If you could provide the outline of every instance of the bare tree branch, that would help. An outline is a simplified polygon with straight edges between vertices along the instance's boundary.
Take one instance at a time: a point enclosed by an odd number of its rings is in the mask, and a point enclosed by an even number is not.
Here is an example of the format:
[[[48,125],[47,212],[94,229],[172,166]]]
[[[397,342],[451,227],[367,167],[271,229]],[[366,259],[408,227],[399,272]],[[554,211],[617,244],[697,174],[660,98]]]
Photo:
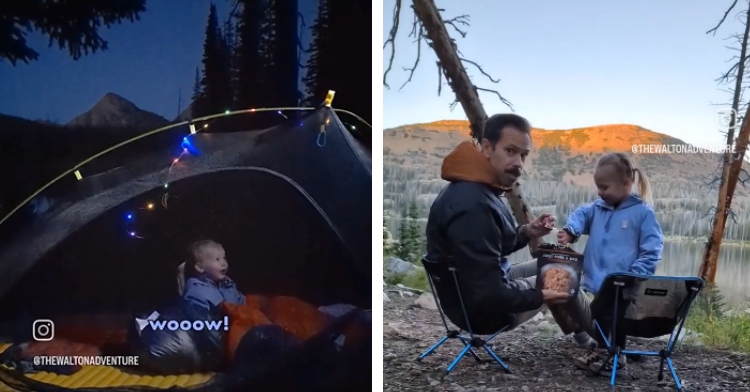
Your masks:
[[[412,79],[414,73],[418,65],[421,58],[421,45],[422,41],[426,39],[423,26],[419,22],[419,20],[415,12],[411,32],[409,35],[410,37],[414,37],[417,45],[417,56],[413,65],[411,68],[404,68],[405,71],[409,71],[409,77],[402,85],[399,89],[399,91],[405,87]]]
[[[383,84],[386,89],[391,89],[387,82],[387,77],[392,68],[395,57],[395,40],[398,33],[400,19],[400,15],[402,0],[396,0],[393,11],[392,25],[388,37],[384,43],[383,47],[384,51],[389,44],[391,49],[388,66],[384,72],[383,79]]]
[[[458,33],[465,39],[467,32],[458,27],[457,24],[468,27],[470,26],[469,21],[469,15],[461,15],[444,21],[445,24],[452,27]],[[440,10],[441,14],[444,10]]]
[[[408,76],[405,82],[400,86],[399,91],[412,81],[415,72],[421,61],[422,49],[422,43],[426,44],[430,48],[434,50],[433,45],[415,11],[411,30],[409,37],[413,39],[417,46],[417,57],[410,67],[403,67],[404,72],[408,72]],[[403,0],[396,0],[393,11],[393,23],[383,47],[384,50],[390,46],[389,60],[383,76],[383,84],[386,89],[390,89],[387,79],[388,75],[393,68],[396,53],[395,46],[395,41],[398,34],[402,3]],[[449,26],[463,38],[467,37],[467,32],[463,27],[470,27],[470,19],[468,15],[461,15],[448,19],[441,20],[447,27]],[[487,72],[475,61],[461,57],[459,57],[461,62],[473,65],[476,69],[492,83],[497,84],[501,80],[494,78]],[[496,90],[474,86],[475,90],[479,91],[490,92],[497,96],[503,104],[514,110],[512,104],[506,99]],[[442,92],[442,87],[444,74],[442,66],[439,61],[436,62],[438,70],[438,97]],[[451,44],[458,54],[462,56],[454,39],[451,39]],[[450,104],[451,111],[458,104],[457,100]],[[415,6],[411,5],[412,11]],[[440,13],[445,10],[439,9]]]
[[[707,31],[706,34],[715,34],[720,27],[724,22],[729,14],[734,8],[739,0],[734,0],[730,7],[726,11],[721,19],[715,27]]]
[[[486,77],[493,83],[499,83],[501,79],[493,79],[491,75],[484,71],[482,67],[475,62],[464,58],[460,58],[461,61],[464,62],[468,63],[474,66]]]

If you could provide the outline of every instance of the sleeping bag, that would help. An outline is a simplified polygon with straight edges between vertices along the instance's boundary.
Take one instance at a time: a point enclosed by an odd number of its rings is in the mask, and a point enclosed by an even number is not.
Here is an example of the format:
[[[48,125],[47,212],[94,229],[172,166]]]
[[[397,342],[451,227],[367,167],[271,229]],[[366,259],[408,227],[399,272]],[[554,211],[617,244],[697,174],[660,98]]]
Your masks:
[[[271,361],[286,354],[301,341],[278,325],[268,324],[255,326],[247,331],[242,338],[236,350],[235,357],[246,365],[251,366],[258,366],[267,361]]]
[[[206,311],[181,299],[176,304],[159,309],[150,313],[139,314],[133,320],[129,328],[128,343],[131,355],[139,355],[139,364],[142,369],[149,373],[166,375],[216,371],[222,368],[224,355],[223,340],[226,333],[223,314],[217,309]],[[198,330],[191,328],[184,328],[188,322],[193,325],[204,325]],[[208,322],[212,325],[220,328],[206,328]]]
[[[336,352],[333,342],[343,332],[344,328],[358,316],[361,311],[355,310],[331,322],[316,335],[301,341],[283,327],[276,325],[262,325],[250,329],[243,338],[238,348],[223,390],[235,392],[254,390],[272,391],[299,391],[364,390],[363,385],[371,385],[370,380],[356,380],[356,384],[350,384],[347,373],[350,369],[345,362],[346,358]],[[368,356],[367,368],[371,373],[370,358]]]

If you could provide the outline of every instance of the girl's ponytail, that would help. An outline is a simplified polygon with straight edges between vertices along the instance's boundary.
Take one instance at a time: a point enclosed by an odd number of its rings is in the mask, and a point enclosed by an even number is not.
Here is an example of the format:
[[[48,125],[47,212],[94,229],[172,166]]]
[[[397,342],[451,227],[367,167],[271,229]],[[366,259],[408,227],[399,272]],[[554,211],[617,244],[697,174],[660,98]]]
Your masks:
[[[638,174],[638,190],[639,196],[647,203],[645,204],[653,205],[652,192],[650,182],[647,177],[643,171],[637,168],[633,169],[634,174]]]

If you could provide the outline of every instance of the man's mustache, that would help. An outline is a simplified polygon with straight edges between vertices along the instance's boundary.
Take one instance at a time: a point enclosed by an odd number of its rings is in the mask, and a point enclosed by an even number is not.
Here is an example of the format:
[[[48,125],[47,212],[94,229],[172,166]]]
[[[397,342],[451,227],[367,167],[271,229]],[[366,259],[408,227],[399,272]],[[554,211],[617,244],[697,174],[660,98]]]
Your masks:
[[[517,177],[520,177],[522,173],[521,169],[510,169],[505,171],[507,172],[505,173],[511,174]]]

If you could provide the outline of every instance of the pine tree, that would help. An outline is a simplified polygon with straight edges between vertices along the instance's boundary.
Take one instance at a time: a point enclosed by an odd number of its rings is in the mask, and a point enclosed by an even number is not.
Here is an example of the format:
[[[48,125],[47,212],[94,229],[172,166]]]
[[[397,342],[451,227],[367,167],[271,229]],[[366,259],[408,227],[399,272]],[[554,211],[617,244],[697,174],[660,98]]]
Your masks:
[[[228,107],[235,108],[236,102],[236,35],[236,31],[231,18],[228,18],[224,25],[223,33],[224,37],[223,41],[224,49],[224,67],[226,68],[227,72],[225,76],[225,86],[227,97],[225,100]]]
[[[313,39],[311,47],[312,53],[306,64],[307,75],[304,79],[307,89],[307,103],[317,105],[323,100],[328,90],[336,90],[336,107],[349,110],[371,123],[372,92],[371,75],[371,49],[366,43],[371,39],[371,32],[364,27],[369,25],[371,17],[371,2],[343,0],[321,0],[318,16],[313,26]]]
[[[407,212],[403,210],[399,224],[398,233],[398,241],[394,248],[394,254],[400,259],[405,261],[409,261],[410,257],[409,251],[411,247],[409,243],[410,239],[408,235]]]
[[[384,256],[390,256],[392,253],[393,248],[392,247],[390,241],[389,243],[390,237],[387,229],[386,222],[385,214],[384,212],[383,225],[383,250]]]
[[[267,21],[265,5],[265,1],[255,0],[239,0],[240,10],[237,22],[237,51],[236,55],[237,67],[237,105],[241,108],[254,108],[264,106],[265,93],[268,93],[266,71],[267,57],[264,51],[268,49],[264,40],[267,36]]]
[[[225,70],[223,66],[223,41],[221,32],[219,26],[218,18],[215,4],[211,3],[209,13],[204,44],[204,50],[202,62],[203,66],[203,75],[201,80],[202,94],[201,98],[196,103],[193,112],[193,117],[199,117],[217,113],[223,110],[224,102],[222,91],[223,78],[225,77]]]
[[[306,63],[306,72],[303,81],[306,87],[306,94],[305,103],[310,106],[314,106],[319,104],[324,99],[327,88],[322,85],[323,71],[322,73],[323,61],[322,56],[329,52],[328,46],[331,42],[329,37],[330,31],[329,0],[320,0],[318,8],[318,13],[315,21],[312,27],[312,36],[310,48],[310,54]]]
[[[197,66],[195,72],[195,77],[193,89],[191,108],[192,117],[195,118],[195,112],[196,102],[202,99],[203,91],[201,85],[200,70]]]
[[[231,64],[232,50],[227,38],[234,40],[233,32],[228,33],[218,28],[219,38],[217,44],[217,53],[218,57],[217,64],[217,69],[221,71],[217,73],[216,79],[217,87],[217,95],[216,99],[218,108],[217,112],[232,110],[233,106],[233,97],[234,95],[232,83]]]
[[[269,53],[271,57],[270,63],[274,66],[270,72],[277,83],[276,90],[277,104],[283,106],[297,106],[299,69],[298,50],[298,33],[297,29],[298,11],[298,0],[273,0],[270,7],[271,11],[269,15],[271,35],[269,41],[271,45]]]
[[[406,237],[408,238],[407,247],[408,249],[406,253],[408,254],[409,258],[404,260],[412,262],[418,262],[421,257],[423,243],[419,221],[419,212],[416,203],[412,202],[409,206],[407,218],[408,220],[406,230]]]
[[[90,53],[95,53],[99,50],[103,51],[107,49],[107,42],[99,34],[99,29],[128,21],[133,22],[139,20],[139,15],[146,10],[145,0],[122,0],[115,2],[87,0],[72,2],[53,0],[37,0],[12,3],[4,1],[0,13],[1,17],[0,38],[0,62],[7,58],[14,66],[19,60],[27,63],[38,59],[39,53],[27,45],[26,32],[34,31],[49,37],[49,46],[57,46],[61,49],[68,48],[69,55],[75,60]]]
[[[238,102],[239,82],[238,78],[239,68],[239,47],[238,28],[237,24],[233,22],[234,18],[229,18],[225,24],[225,40],[229,49],[229,56],[228,63],[230,75],[229,76],[229,82],[231,93],[232,108],[238,109]]]

